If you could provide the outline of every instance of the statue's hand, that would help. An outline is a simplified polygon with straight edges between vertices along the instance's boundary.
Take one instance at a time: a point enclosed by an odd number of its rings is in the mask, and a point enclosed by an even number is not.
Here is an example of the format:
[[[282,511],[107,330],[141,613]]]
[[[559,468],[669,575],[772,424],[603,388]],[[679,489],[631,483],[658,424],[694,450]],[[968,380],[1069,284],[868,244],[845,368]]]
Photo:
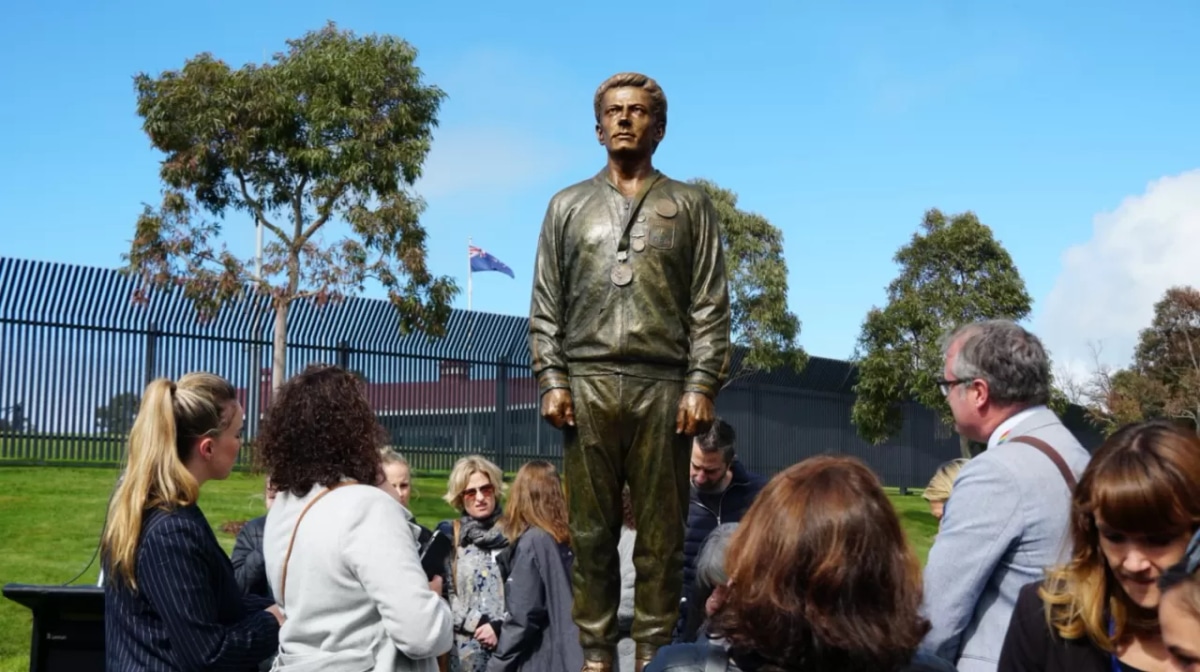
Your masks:
[[[575,427],[575,421],[572,396],[569,390],[562,388],[556,388],[548,391],[542,396],[541,405],[541,416],[556,428],[560,429],[566,426]]]
[[[714,420],[715,412],[713,400],[704,394],[693,392],[686,392],[681,397],[678,408],[676,426],[676,433],[692,436],[705,432],[710,428]]]

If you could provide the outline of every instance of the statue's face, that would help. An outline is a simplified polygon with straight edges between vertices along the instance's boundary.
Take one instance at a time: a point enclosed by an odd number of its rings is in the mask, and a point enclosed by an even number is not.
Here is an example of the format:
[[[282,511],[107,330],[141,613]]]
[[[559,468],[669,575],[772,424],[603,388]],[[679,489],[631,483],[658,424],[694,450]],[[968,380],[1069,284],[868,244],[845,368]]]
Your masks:
[[[650,155],[665,135],[665,125],[659,122],[653,112],[653,104],[649,93],[638,87],[620,87],[608,90],[602,98],[601,115],[596,127],[597,137],[600,143],[605,146],[609,154]]]

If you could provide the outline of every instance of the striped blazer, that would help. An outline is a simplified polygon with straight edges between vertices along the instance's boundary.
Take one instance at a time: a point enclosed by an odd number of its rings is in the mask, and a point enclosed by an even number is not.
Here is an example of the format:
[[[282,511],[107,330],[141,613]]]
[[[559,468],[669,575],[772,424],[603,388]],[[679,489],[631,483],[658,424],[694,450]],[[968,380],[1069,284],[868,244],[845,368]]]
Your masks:
[[[274,616],[265,610],[272,601],[253,596],[243,597],[230,562],[199,507],[192,505],[168,511],[157,509],[146,510],[136,556],[136,593],[110,572],[105,583],[105,628],[106,668],[111,672],[195,672],[212,670],[249,671],[277,652],[279,626]]]

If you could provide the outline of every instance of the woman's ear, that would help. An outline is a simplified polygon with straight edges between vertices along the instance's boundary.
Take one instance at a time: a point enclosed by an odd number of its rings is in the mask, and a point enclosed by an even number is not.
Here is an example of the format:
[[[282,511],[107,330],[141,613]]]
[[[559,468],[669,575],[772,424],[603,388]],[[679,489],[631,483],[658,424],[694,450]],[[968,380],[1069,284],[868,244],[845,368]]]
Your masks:
[[[195,449],[200,457],[206,460],[211,459],[214,452],[215,440],[211,437],[207,436],[200,439],[197,443]]]

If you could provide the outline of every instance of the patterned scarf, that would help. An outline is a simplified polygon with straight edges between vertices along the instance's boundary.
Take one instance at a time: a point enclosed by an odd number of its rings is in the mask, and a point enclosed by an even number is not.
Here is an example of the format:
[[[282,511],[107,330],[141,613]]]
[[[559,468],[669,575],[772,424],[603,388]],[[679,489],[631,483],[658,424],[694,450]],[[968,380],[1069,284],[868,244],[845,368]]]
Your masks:
[[[492,513],[486,519],[476,519],[468,515],[463,515],[460,533],[460,545],[464,547],[473,545],[482,550],[489,551],[506,547],[508,543],[500,526],[496,524],[503,512],[501,505],[497,503]]]

